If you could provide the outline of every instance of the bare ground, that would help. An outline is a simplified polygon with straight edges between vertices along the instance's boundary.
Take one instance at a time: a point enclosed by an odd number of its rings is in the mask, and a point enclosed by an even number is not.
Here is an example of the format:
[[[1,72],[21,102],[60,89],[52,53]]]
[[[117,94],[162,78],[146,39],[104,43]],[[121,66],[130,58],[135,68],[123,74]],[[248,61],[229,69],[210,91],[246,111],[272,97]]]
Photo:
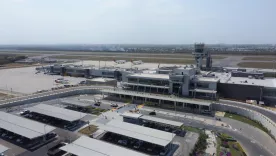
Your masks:
[[[276,67],[276,64],[272,62],[242,62],[238,63],[239,68],[240,67],[249,68],[261,68],[268,69],[272,69]]]

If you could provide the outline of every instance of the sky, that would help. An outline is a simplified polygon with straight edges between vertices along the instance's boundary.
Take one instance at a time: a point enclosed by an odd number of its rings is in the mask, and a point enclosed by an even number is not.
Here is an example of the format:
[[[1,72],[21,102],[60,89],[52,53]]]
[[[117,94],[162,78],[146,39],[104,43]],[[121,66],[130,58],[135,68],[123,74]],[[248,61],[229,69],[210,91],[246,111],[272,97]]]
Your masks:
[[[219,43],[232,44],[276,44],[276,0],[0,0],[0,44],[191,44],[195,42],[204,42],[208,44],[215,44]]]

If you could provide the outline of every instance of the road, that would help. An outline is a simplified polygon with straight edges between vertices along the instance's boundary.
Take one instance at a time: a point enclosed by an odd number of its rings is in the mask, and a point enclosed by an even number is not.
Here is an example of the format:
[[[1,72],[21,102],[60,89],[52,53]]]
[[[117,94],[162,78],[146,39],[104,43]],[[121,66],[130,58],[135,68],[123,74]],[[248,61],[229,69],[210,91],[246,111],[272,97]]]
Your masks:
[[[241,107],[256,111],[257,112],[258,112],[269,118],[274,122],[276,123],[276,112],[272,112],[271,110],[268,110],[264,108],[248,104],[243,104],[233,101],[220,100],[220,103],[230,105]]]
[[[160,114],[158,114],[158,112],[156,117],[158,117],[171,120],[183,122],[184,124],[185,125],[199,128],[203,128],[220,132],[225,133],[229,135],[238,140],[238,141],[243,147],[246,151],[249,156],[258,156],[262,155],[267,156],[271,156],[273,155],[270,150],[266,149],[263,145],[267,144],[265,143],[260,143],[249,136],[242,133],[229,128],[221,127],[205,124],[201,122],[189,119],[176,117],[178,118],[176,118],[171,116]],[[147,111],[141,111],[142,114],[148,115],[149,112]]]

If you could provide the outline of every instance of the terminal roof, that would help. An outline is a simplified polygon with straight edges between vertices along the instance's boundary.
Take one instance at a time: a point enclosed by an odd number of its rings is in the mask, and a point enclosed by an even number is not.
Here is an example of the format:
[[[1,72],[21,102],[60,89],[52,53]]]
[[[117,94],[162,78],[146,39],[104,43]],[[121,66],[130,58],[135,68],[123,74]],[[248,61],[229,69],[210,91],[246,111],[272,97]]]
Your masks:
[[[159,123],[173,126],[179,127],[183,125],[183,123],[175,121],[169,120],[164,119],[150,116],[146,116],[144,115],[140,117],[139,118],[141,119],[150,121]]]
[[[102,126],[100,126],[100,128],[106,131],[112,132],[118,134],[126,136],[140,140],[147,142],[165,147],[166,146],[170,143],[175,136],[175,134],[158,130],[137,125],[123,122],[114,120],[113,120]]]
[[[50,132],[54,130],[55,128],[51,126],[34,121],[24,118],[11,114],[3,112],[0,112],[0,117],[1,115],[0,122],[0,127],[9,131],[25,137],[31,139],[41,136]]]
[[[138,73],[130,75],[127,77],[136,77],[143,78],[156,79],[160,79],[165,80],[163,79],[169,80],[169,75],[167,74],[155,74],[141,73]]]
[[[124,112],[125,113],[121,114],[121,116],[126,117],[137,119],[143,115],[141,114],[136,113]]]
[[[67,109],[62,108],[49,105],[43,104],[39,104],[32,107],[28,108],[28,110],[41,114],[42,114],[56,118],[71,122],[74,121],[78,120],[87,115],[84,113],[79,112]]]
[[[257,79],[252,78],[252,79],[245,77],[231,77],[227,82],[223,82],[226,83],[236,84],[247,85],[254,85],[258,86],[271,87],[276,87],[276,79],[274,78]]]
[[[156,94],[152,94],[148,93],[138,92],[126,90],[117,89],[115,90],[109,90],[105,89],[107,90],[102,90],[102,92],[107,93],[119,94],[133,96],[148,98],[155,99],[171,101],[181,102],[186,103],[199,105],[210,106],[212,102],[211,101],[203,100],[198,100],[185,98],[181,98],[173,96],[168,96]]]
[[[60,149],[79,156],[123,156],[121,155],[130,156],[145,156],[147,155],[137,152],[118,146],[108,143],[98,140],[83,136],[81,137],[72,143],[62,147]]]

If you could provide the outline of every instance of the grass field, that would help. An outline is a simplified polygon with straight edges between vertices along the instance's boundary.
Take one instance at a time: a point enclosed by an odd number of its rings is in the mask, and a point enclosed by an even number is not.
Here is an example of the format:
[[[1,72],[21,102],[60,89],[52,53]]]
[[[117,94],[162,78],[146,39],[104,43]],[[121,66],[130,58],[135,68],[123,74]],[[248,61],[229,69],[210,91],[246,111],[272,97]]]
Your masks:
[[[273,69],[274,65],[276,68],[276,63],[270,62],[241,62],[237,64],[239,67],[250,68],[262,68],[269,69]]]
[[[51,56],[54,57],[67,57],[67,56],[75,58],[82,57],[92,57],[90,56],[97,57],[113,57],[124,58],[128,57],[141,58],[157,58],[155,57],[162,58],[185,58],[194,59],[194,56],[190,54],[166,53],[165,54],[161,53],[125,53],[105,52],[99,53],[101,52],[94,52],[82,54],[83,53],[79,53],[75,52],[77,53],[64,55],[56,56]],[[215,59],[223,59],[227,57],[228,56],[220,55],[212,55],[212,58]]]
[[[247,60],[258,61],[271,61],[276,60],[276,57],[274,56],[267,56],[265,57],[244,57],[243,60]]]
[[[88,135],[88,136],[93,133],[97,131],[98,130],[97,126],[93,125],[90,125],[86,127],[80,130],[79,129],[79,133],[86,135]]]
[[[247,118],[236,114],[227,113],[226,112],[224,117],[226,117],[236,120],[246,123],[257,128],[258,128],[263,131],[267,133],[268,132],[267,129],[266,129],[259,123],[255,121],[251,120]]]

